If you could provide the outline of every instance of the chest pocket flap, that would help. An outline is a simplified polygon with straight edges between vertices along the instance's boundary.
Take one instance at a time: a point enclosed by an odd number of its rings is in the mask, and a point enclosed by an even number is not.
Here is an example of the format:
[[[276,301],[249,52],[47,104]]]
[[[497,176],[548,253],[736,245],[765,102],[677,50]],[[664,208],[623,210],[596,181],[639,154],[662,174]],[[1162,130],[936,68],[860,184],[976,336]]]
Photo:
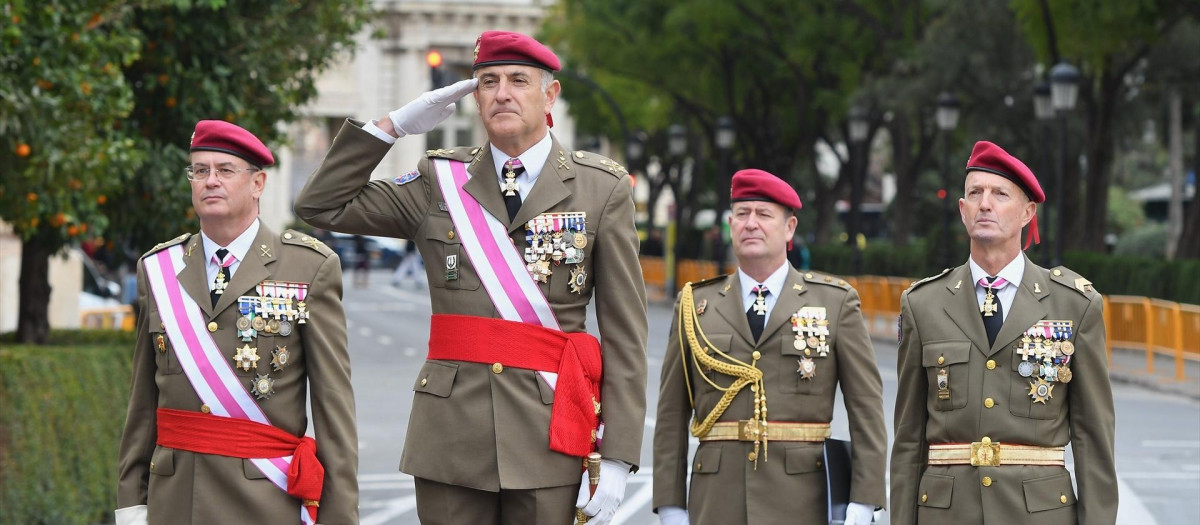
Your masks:
[[[413,388],[415,392],[422,392],[445,398],[450,396],[458,368],[457,364],[432,361],[427,361],[419,373]]]
[[[965,341],[946,341],[932,342],[924,344],[922,348],[922,365],[925,367],[938,367],[967,362],[969,358],[972,345],[972,342],[963,340]]]

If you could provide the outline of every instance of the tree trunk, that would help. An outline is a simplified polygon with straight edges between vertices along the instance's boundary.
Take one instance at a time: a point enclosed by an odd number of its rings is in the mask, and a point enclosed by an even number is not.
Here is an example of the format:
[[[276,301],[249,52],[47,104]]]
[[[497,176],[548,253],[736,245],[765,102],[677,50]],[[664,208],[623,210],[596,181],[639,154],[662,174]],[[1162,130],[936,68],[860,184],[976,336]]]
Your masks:
[[[1105,71],[1100,82],[1100,94],[1095,107],[1096,111],[1091,127],[1092,136],[1088,143],[1088,176],[1084,214],[1084,225],[1081,248],[1089,251],[1104,252],[1107,227],[1108,193],[1112,175],[1114,142],[1113,138],[1114,110],[1120,87],[1121,79],[1110,78],[1111,73]]]
[[[898,111],[889,127],[892,140],[892,153],[896,176],[896,193],[890,207],[889,222],[892,244],[897,247],[907,246],[912,230],[911,218],[913,211],[915,188],[919,170],[913,165],[912,136],[909,119],[904,111]]]
[[[29,344],[45,344],[48,340],[49,330],[48,311],[51,289],[48,277],[49,258],[53,254],[50,250],[36,242],[36,237],[33,242],[23,242],[21,260],[21,273],[19,277],[19,312],[17,332],[17,342]]]
[[[1196,192],[1189,203],[1185,207],[1185,218],[1177,252],[1177,258],[1200,258],[1200,192]],[[1194,113],[1191,119],[1195,143],[1193,151],[1193,172],[1200,175],[1200,116]],[[1192,97],[1186,97],[1183,107],[1197,107],[1186,102],[1191,102]]]
[[[1168,96],[1169,115],[1168,120],[1168,156],[1169,176],[1171,189],[1168,206],[1168,234],[1166,250],[1166,258],[1173,261],[1176,257],[1183,225],[1183,203],[1185,195],[1185,176],[1183,166],[1182,107],[1182,98],[1178,88],[1170,88]]]

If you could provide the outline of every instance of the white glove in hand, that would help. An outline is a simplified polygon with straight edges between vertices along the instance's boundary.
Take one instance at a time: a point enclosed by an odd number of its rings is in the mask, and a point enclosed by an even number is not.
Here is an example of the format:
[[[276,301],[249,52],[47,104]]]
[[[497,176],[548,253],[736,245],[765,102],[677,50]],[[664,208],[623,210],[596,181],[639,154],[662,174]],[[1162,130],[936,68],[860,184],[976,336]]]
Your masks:
[[[146,505],[136,505],[115,510],[115,517],[116,525],[147,525],[148,521]]]
[[[577,498],[576,507],[582,508],[584,514],[590,517],[588,525],[607,525],[615,515],[616,511],[624,496],[630,466],[622,461],[602,459],[599,481],[594,495],[589,496],[589,481],[587,471],[583,472],[581,486]]]
[[[435,90],[426,92],[401,108],[390,112],[389,117],[399,138],[409,134],[421,134],[429,131],[455,111],[456,101],[475,90],[478,83],[478,79],[472,78]]]
[[[657,509],[659,519],[661,525],[690,525],[689,517],[687,512],[683,507],[675,506],[664,506]]]
[[[846,515],[845,525],[869,525],[872,523],[874,514],[874,506],[855,502],[849,502]]]

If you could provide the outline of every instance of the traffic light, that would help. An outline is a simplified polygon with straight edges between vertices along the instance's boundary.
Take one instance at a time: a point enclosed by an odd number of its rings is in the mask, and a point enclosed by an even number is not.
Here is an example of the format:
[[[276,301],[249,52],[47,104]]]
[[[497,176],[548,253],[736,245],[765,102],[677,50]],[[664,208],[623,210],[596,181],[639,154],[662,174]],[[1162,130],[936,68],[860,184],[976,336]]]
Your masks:
[[[431,81],[431,89],[436,89],[448,85],[443,78],[446,76],[442,70],[443,60],[442,54],[436,50],[431,50],[427,52],[426,59],[427,63],[430,67]]]

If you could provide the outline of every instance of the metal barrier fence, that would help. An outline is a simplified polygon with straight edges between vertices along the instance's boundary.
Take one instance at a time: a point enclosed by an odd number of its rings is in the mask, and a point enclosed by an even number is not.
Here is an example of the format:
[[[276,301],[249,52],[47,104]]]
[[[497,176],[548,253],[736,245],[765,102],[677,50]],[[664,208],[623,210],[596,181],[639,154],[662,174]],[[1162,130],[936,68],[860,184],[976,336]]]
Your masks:
[[[1186,380],[1185,361],[1200,361],[1200,306],[1143,297],[1142,296],[1104,296],[1104,319],[1107,337],[1107,351],[1110,367],[1113,347],[1145,351],[1146,361],[1145,372],[1154,374],[1156,354],[1169,354],[1174,360],[1175,371],[1174,378],[1180,381]],[[872,335],[879,337],[895,337],[901,296],[913,279],[876,276],[845,277],[859,292],[865,321]],[[647,287],[669,300],[678,290],[668,292],[665,288],[666,271],[662,258],[642,257],[642,265]],[[717,275],[716,264],[710,261],[681,260],[677,267],[677,288],[690,281],[695,282]]]

